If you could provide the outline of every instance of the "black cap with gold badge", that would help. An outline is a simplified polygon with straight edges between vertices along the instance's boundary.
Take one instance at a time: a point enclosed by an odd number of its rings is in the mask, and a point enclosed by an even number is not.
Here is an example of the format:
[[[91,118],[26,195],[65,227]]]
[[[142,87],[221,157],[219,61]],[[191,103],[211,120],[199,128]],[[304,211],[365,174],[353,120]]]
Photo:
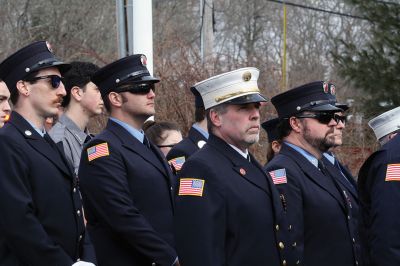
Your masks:
[[[135,54],[120,59],[105,66],[96,72],[91,78],[92,82],[98,86],[103,97],[110,92],[114,91],[118,92],[118,87],[127,84],[154,83],[160,82],[160,80],[150,75],[150,74],[146,66],[147,64],[147,59],[145,55],[141,54]]]
[[[344,111],[336,105],[336,88],[334,84],[322,81],[317,81],[300,86],[277,95],[271,98],[271,102],[275,107],[278,113],[279,118],[289,118],[289,117],[304,111],[329,112],[333,112]]]
[[[18,81],[23,79],[32,73],[46,68],[55,67],[59,68],[61,75],[70,69],[70,65],[61,61],[56,58],[50,45],[47,41],[39,41],[28,45],[14,53],[3,61],[0,65],[0,78],[4,81],[11,92],[16,91],[16,84]]]

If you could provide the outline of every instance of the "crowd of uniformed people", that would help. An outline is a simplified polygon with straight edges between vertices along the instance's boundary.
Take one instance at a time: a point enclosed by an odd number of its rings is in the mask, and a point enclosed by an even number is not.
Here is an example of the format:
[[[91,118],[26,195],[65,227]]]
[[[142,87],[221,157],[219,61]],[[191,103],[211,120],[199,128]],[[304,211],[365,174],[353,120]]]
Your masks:
[[[260,113],[269,100],[260,93],[257,82],[260,72],[257,68],[247,67],[220,74],[194,84],[190,89],[194,96],[195,119],[193,125],[183,140],[178,126],[170,122],[147,122],[155,113],[156,86],[160,80],[148,73],[146,55],[135,54],[120,59],[101,68],[89,62],[64,63],[57,58],[48,42],[38,41],[21,48],[0,63],[0,265],[119,266],[129,265],[204,266],[304,265],[309,266],[396,266],[400,265],[400,135],[400,106],[382,114],[368,122],[381,146],[361,167],[357,182],[350,172],[335,156],[333,149],[341,145],[348,106],[337,101],[335,84],[318,80],[289,90],[270,98],[278,116],[261,123]],[[269,143],[266,166],[260,165],[249,151],[249,147],[258,142],[261,127],[267,131]],[[95,137],[87,129],[89,120],[105,111],[109,114],[107,126]],[[57,122],[49,129],[45,128],[46,119],[55,117]]]

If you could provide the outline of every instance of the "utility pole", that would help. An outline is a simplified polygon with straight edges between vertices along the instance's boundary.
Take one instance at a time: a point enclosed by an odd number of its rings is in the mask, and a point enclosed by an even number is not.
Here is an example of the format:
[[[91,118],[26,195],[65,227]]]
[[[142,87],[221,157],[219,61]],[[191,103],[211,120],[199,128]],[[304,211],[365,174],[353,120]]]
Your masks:
[[[117,12],[117,18],[119,45],[119,56],[123,57],[127,55],[138,54],[144,54],[147,58],[147,67],[150,73],[153,74],[153,42],[152,19],[152,0],[116,0]]]
[[[204,63],[208,60],[212,58],[213,54],[214,35],[213,30],[213,0],[200,0],[201,23],[201,54],[202,62]]]

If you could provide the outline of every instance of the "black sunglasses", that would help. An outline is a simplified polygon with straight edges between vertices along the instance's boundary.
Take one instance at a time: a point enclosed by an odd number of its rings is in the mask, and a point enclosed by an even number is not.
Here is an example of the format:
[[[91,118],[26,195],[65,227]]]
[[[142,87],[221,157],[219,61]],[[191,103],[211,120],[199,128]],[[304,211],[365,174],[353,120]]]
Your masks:
[[[41,79],[50,79],[51,83],[51,86],[55,89],[56,89],[60,86],[61,82],[64,83],[64,78],[57,75],[45,75],[47,76],[42,76],[34,77],[29,79],[25,79],[25,81],[32,82],[34,82]]]
[[[341,123],[346,124],[347,116],[343,115],[344,116],[333,113],[315,113],[313,114],[308,114],[298,115],[295,117],[300,118],[313,118],[317,120],[319,122],[326,125],[330,123],[332,119],[338,124],[339,122],[343,122]]]
[[[161,145],[157,145],[157,147],[161,148],[165,147],[169,147],[172,148],[178,144],[179,143],[175,143],[173,144]]]
[[[127,86],[120,87],[118,88],[118,92],[129,92],[133,94],[139,94],[144,95],[149,93],[151,89],[154,93],[155,91],[155,84],[153,83],[143,83],[141,84],[131,84]]]

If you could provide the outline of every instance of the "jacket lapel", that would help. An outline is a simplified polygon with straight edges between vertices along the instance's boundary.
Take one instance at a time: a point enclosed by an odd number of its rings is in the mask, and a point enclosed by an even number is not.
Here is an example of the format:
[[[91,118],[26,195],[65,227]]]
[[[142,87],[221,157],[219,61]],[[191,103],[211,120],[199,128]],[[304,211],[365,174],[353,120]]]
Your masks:
[[[72,173],[71,170],[65,162],[62,157],[63,155],[59,154],[50,144],[45,141],[43,137],[39,135],[33,127],[20,115],[16,112],[13,112],[9,123],[14,125],[23,136],[24,136],[27,141],[27,143],[39,153],[46,157],[47,159],[55,165],[63,172],[69,177],[72,177]]]
[[[168,172],[163,165],[163,160],[158,157],[154,151],[156,148],[151,143],[151,150],[134,137],[126,130],[122,127],[113,121],[109,120],[107,125],[107,129],[111,131],[122,143],[124,147],[135,153],[151,164],[157,169],[169,180]]]
[[[281,148],[280,153],[285,155],[289,157],[301,168],[305,175],[307,177],[319,186],[326,191],[334,198],[338,201],[341,207],[345,210],[345,207],[342,196],[334,184],[332,180],[330,180],[331,177],[326,176],[316,167],[310,162],[302,155],[295,150],[284,143]]]
[[[349,177],[344,177],[340,171],[337,167],[333,165],[325,158],[324,157],[324,162],[328,170],[333,176],[340,184],[342,186],[348,191],[352,194],[355,199],[358,199],[357,193],[351,182],[348,178]],[[344,171],[343,174],[345,174]],[[350,178],[352,178],[351,175]]]
[[[348,168],[344,166],[339,162],[338,162],[343,173],[346,177],[350,184],[348,184],[350,192],[354,195],[354,197],[358,199],[357,183],[353,177],[353,176],[350,172]]]
[[[196,129],[192,127],[191,127],[188,134],[189,139],[191,140],[198,149],[200,149],[199,144],[197,144],[201,141],[207,142],[207,139]]]
[[[250,183],[256,186],[264,191],[270,195],[267,178],[266,174],[263,171],[256,167],[251,163],[244,158],[236,151],[225,142],[213,135],[211,133],[207,144],[213,147],[219,151],[223,155],[229,159],[232,163],[232,169],[239,175],[245,179]],[[255,161],[254,156],[252,159]]]

